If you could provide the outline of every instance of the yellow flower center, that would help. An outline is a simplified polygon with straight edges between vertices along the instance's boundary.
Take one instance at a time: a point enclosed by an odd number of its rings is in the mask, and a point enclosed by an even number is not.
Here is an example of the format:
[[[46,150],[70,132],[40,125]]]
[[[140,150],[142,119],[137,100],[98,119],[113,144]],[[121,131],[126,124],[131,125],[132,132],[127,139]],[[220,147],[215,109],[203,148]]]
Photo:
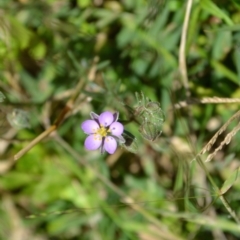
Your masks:
[[[102,136],[102,137],[106,137],[109,131],[108,129],[101,125],[99,129],[97,129],[96,134],[98,134]]]

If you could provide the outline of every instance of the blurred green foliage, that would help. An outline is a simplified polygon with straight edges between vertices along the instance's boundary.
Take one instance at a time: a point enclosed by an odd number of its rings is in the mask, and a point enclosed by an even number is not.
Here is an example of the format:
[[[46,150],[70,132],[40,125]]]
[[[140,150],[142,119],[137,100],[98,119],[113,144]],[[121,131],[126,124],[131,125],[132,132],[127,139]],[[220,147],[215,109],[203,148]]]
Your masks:
[[[0,171],[6,160],[28,145],[31,140],[38,136],[53,123],[73,93],[79,81],[84,81],[84,86],[77,99],[72,112],[57,130],[58,138],[54,133],[36,145],[0,176],[0,239],[20,240],[49,239],[120,239],[225,239],[239,239],[239,227],[229,216],[203,171],[193,158],[215,133],[239,108],[238,104],[194,104],[203,97],[239,98],[240,70],[240,5],[237,0],[225,1],[202,0],[193,2],[186,44],[186,55],[191,98],[191,105],[186,108],[175,109],[176,104],[187,99],[179,71],[179,49],[187,1],[175,0],[124,0],[120,1],[88,0],[0,0],[0,90],[8,99],[1,105],[0,124],[5,121],[5,111],[16,106],[29,112],[31,128],[16,131],[4,124],[0,150],[1,156]],[[97,151],[88,152],[83,147],[85,136],[79,125],[88,118],[91,110],[99,114],[104,110],[119,111],[121,120],[127,121],[129,115],[126,105],[137,106],[134,92],[141,92],[152,101],[160,103],[166,117],[162,134],[154,143],[142,138],[137,123],[126,124],[126,129],[136,136],[138,148],[135,154],[121,148],[113,155],[101,154]],[[236,134],[231,142],[221,150],[213,161],[207,164],[209,172],[228,199],[235,212],[240,216],[238,171],[240,152],[239,141],[240,135]],[[132,206],[119,190],[136,202]],[[217,147],[228,133],[224,133],[216,142]],[[228,127],[227,132],[234,127],[235,122]]]

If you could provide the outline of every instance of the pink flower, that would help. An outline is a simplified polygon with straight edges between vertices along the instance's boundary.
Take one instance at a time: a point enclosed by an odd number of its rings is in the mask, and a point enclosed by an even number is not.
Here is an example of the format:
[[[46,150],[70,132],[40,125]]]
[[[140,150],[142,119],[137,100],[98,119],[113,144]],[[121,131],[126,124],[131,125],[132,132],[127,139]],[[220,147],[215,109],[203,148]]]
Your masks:
[[[92,120],[87,120],[82,123],[81,127],[84,132],[89,135],[86,139],[84,145],[87,150],[95,150],[100,148],[102,154],[106,151],[110,154],[112,154],[116,151],[117,147],[117,142],[124,143],[125,141],[123,137],[122,136],[124,129],[123,125],[119,122],[117,122],[119,114],[118,112],[114,113],[114,114],[110,112],[106,111],[98,115],[93,112],[90,113],[91,119]]]

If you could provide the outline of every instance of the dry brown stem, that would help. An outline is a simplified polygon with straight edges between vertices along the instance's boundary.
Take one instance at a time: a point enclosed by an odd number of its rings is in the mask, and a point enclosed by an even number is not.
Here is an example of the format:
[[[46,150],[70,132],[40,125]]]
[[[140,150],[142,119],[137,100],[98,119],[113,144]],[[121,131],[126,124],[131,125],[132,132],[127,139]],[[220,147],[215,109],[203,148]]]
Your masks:
[[[188,0],[187,3],[185,16],[183,26],[181,37],[179,52],[179,69],[182,81],[185,88],[187,97],[190,97],[189,85],[188,80],[187,66],[186,61],[186,49],[187,35],[188,27],[190,16],[193,0]]]

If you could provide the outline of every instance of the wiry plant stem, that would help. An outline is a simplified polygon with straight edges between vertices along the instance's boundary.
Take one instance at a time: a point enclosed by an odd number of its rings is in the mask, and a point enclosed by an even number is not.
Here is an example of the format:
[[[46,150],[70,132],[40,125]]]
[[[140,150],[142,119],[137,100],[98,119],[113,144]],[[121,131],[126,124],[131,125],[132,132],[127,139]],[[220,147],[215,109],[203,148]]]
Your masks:
[[[231,216],[236,222],[240,227],[240,220],[236,213],[230,206],[227,200],[224,195],[219,195],[219,199],[220,199],[227,210]]]

